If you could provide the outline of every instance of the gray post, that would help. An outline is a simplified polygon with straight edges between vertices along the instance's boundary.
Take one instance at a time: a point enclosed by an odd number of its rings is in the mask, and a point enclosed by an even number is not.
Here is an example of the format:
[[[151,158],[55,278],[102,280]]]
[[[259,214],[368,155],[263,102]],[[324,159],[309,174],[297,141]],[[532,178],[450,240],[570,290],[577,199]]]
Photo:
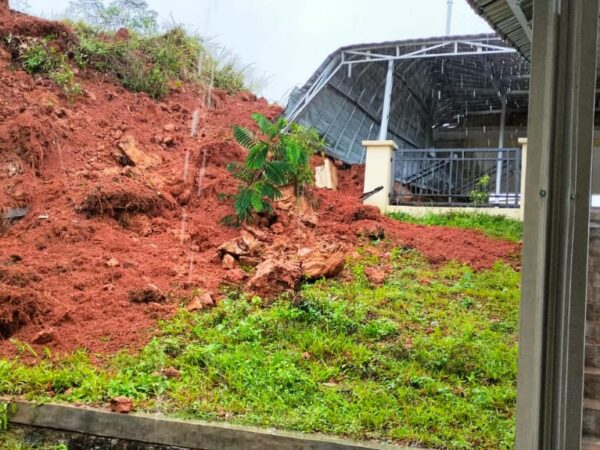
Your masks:
[[[393,86],[393,80],[394,62],[393,60],[389,60],[388,64],[386,80],[383,103],[381,123],[380,131],[379,136],[379,140],[387,140],[387,135],[388,127],[390,111],[392,90]]]
[[[598,0],[534,0],[532,73],[530,96],[528,162],[526,169],[526,202],[523,259],[523,271],[519,349],[516,449],[544,449],[579,450],[581,442],[585,319],[590,188],[590,167],[592,148],[598,14]]]
[[[506,94],[502,94],[501,99],[502,104],[501,107],[500,125],[499,132],[498,148],[503,150],[504,146],[504,141],[506,118],[506,111],[507,107]],[[498,197],[501,192],[502,171],[503,159],[503,151],[499,149],[497,156],[496,185],[495,193]]]

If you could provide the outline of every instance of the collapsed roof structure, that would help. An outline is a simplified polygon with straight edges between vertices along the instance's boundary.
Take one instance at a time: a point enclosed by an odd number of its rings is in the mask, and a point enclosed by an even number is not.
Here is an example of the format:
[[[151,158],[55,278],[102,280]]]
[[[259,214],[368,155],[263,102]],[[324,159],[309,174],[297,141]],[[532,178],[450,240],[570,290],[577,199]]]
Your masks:
[[[477,146],[484,147],[504,146],[504,131],[507,124],[526,126],[529,82],[529,63],[515,50],[495,35],[456,36],[355,45],[340,48],[328,56],[304,86],[295,90],[292,94],[284,114],[288,120],[316,128],[325,139],[327,151],[331,156],[351,164],[364,162],[363,140],[388,138],[394,140],[400,149],[419,149],[437,147],[444,139],[444,132],[461,128],[464,137],[451,139],[454,147],[466,146],[464,135],[469,133],[469,124],[486,134],[488,128],[495,131]]]

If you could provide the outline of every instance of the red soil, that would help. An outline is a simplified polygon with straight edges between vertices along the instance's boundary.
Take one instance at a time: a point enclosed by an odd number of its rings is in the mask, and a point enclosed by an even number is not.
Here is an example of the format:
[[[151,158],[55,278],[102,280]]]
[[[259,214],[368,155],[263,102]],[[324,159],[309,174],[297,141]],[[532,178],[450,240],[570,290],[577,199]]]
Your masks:
[[[0,356],[16,352],[7,337],[47,346],[57,353],[85,348],[94,353],[111,353],[125,348],[138,349],[148,338],[155,320],[173,315],[182,299],[190,299],[200,291],[216,293],[230,274],[215,257],[216,247],[239,234],[238,230],[221,225],[218,220],[232,212],[231,203],[219,201],[218,194],[235,192],[235,183],[225,168],[227,163],[244,158],[244,151],[233,142],[231,128],[235,123],[252,128],[251,113],[258,112],[275,118],[282,110],[248,94],[228,97],[218,92],[212,109],[202,107],[203,94],[190,87],[181,88],[163,101],[153,101],[147,95],[128,92],[97,73],[78,73],[78,79],[87,95],[70,104],[52,83],[12,69],[8,52],[0,50],[0,213],[8,208],[29,206],[27,217],[8,227],[0,237]],[[324,242],[343,243],[348,250],[356,245],[363,230],[379,225],[398,245],[416,248],[437,264],[454,259],[479,269],[492,266],[497,259],[515,260],[519,247],[511,243],[490,239],[477,232],[409,225],[380,216],[377,211],[360,205],[360,169],[351,169],[341,174],[341,191],[314,190],[313,199],[317,206],[318,224],[314,228],[281,215],[285,233],[268,232],[272,240],[289,247]],[[123,167],[119,145],[127,135],[133,137],[140,149],[163,160],[155,168]],[[167,296],[162,303],[131,303],[128,292],[143,289],[153,285]],[[0,9],[0,29],[13,20],[28,20],[33,30],[52,23],[22,16],[3,16]],[[189,137],[193,111],[200,108],[201,116],[197,137]],[[189,152],[188,176],[184,182],[185,153]]]

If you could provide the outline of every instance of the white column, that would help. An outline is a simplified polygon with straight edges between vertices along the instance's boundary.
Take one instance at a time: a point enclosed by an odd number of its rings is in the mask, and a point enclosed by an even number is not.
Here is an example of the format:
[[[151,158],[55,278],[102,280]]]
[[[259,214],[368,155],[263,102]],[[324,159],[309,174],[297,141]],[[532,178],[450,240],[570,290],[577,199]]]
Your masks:
[[[379,140],[383,141],[387,139],[387,135],[389,119],[390,112],[392,91],[393,85],[393,81],[394,61],[390,60],[388,63],[388,67],[387,72],[382,111],[381,128],[380,126]]]
[[[520,184],[520,193],[519,202],[520,216],[521,220],[524,220],[525,204],[526,172],[527,162],[527,156],[528,138],[519,138],[518,142],[521,147],[521,162],[520,177],[521,175]]]
[[[395,152],[398,147],[392,140],[379,140],[377,141],[363,141],[362,144],[366,150],[366,157],[365,176],[363,192],[368,193],[381,187],[382,189],[364,200],[364,204],[373,205],[378,207],[383,212],[387,211],[393,191],[394,185],[394,170]]]

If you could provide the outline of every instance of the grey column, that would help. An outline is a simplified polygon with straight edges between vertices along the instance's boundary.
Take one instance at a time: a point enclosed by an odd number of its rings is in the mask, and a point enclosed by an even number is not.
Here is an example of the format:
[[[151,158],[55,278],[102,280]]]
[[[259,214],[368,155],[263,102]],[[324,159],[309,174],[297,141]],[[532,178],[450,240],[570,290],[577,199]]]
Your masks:
[[[543,449],[580,450],[583,385],[584,346],[590,187],[598,13],[598,0],[534,0],[533,46],[529,122],[529,135],[526,195],[519,358],[516,449]]]

